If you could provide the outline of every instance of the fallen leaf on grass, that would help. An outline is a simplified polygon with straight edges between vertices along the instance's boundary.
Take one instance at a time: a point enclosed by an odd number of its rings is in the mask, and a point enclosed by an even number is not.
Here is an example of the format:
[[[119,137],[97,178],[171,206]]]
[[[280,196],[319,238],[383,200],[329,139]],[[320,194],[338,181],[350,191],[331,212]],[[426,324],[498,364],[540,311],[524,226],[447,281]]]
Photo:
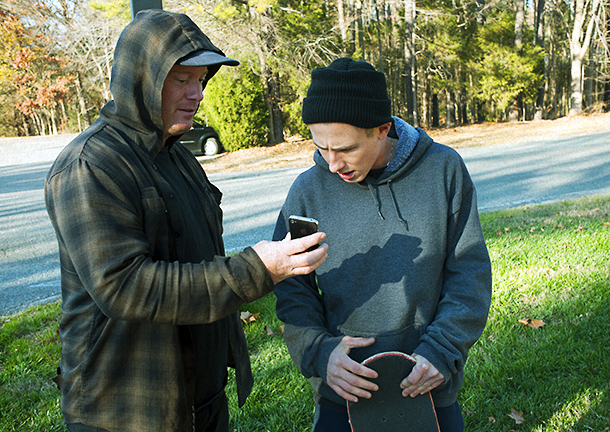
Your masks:
[[[266,326],[264,326],[264,328],[268,336],[275,336],[276,334],[270,327]],[[282,325],[278,326],[278,327],[280,331],[279,335],[283,335],[284,331],[284,326]]]
[[[610,222],[604,222],[603,225],[608,226],[610,226]]]
[[[253,314],[248,311],[246,311],[240,313],[240,317],[246,324],[254,321],[259,318],[259,313]]]
[[[523,412],[518,412],[515,410],[511,408],[511,414],[508,416],[515,420],[516,424],[521,424],[525,423],[525,419],[522,416]]]
[[[493,417],[489,417],[488,419],[489,423],[495,424],[496,423],[496,419]]]
[[[518,322],[533,328],[539,328],[545,325],[546,324],[543,320],[526,318],[528,319],[519,319]]]

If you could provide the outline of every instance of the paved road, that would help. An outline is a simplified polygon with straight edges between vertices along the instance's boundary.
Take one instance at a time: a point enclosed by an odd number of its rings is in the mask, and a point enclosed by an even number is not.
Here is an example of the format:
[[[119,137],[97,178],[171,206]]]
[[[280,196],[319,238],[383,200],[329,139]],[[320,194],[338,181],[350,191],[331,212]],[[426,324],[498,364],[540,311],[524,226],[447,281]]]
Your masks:
[[[55,237],[44,206],[43,193],[45,175],[57,154],[69,140],[70,136],[22,139],[0,139],[0,316],[16,312],[32,304],[48,302],[59,298],[59,272]],[[610,194],[610,124],[607,132],[571,138],[463,149],[459,150],[465,160],[477,187],[480,211],[484,211],[552,201],[589,195]],[[260,240],[271,237],[276,216],[292,181],[303,168],[249,173],[211,174],[210,179],[224,192],[223,207],[225,215],[225,245],[228,252],[237,251]]]
[[[459,150],[467,165],[477,189],[479,207],[479,211],[487,211],[566,199],[610,193],[610,124],[607,131],[565,139],[550,139],[527,143],[518,143],[476,148],[467,148]]]

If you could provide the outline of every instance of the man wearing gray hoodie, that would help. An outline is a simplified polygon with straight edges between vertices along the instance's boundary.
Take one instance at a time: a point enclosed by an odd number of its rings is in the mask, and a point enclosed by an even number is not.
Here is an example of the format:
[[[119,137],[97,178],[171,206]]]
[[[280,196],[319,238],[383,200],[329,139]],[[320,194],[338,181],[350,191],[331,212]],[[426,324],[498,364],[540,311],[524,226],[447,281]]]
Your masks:
[[[61,409],[67,428],[73,432],[171,432],[201,431],[227,432],[228,412],[224,389],[228,379],[227,366],[235,367],[239,406],[244,404],[253,384],[247,347],[238,312],[241,305],[267,295],[282,278],[314,271],[326,257],[326,246],[312,252],[300,253],[325,238],[323,234],[293,241],[260,242],[230,257],[225,256],[222,235],[221,192],[210,183],[198,160],[177,139],[190,128],[205,86],[222,65],[236,66],[238,62],[226,57],[186,15],[155,10],[141,11],[122,33],[115,50],[111,81],[113,100],[103,107],[96,122],[66,146],[48,173],[45,190],[46,206],[58,238],[61,267],[62,302],[60,375],[56,379],[62,392]]]
[[[314,432],[349,431],[346,403],[369,397],[379,388],[369,379],[377,377],[375,371],[360,364],[367,357],[385,351],[400,351],[411,355],[418,361],[413,370],[400,384],[404,398],[431,392],[441,432],[462,431],[464,424],[457,398],[469,349],[480,336],[486,323],[491,300],[491,267],[478,216],[475,188],[461,158],[454,150],[434,142],[426,133],[391,115],[391,103],[387,95],[385,76],[366,62],[341,57],[325,67],[312,70],[311,84],[303,104],[302,120],[309,126],[316,149],[314,156],[315,166],[299,176],[292,186],[277,221],[274,238],[281,239],[288,230],[288,216],[294,214],[317,219],[329,246],[329,257],[314,274],[286,279],[276,286],[277,315],[285,324],[284,337],[292,358],[303,375],[309,379],[315,391]]]

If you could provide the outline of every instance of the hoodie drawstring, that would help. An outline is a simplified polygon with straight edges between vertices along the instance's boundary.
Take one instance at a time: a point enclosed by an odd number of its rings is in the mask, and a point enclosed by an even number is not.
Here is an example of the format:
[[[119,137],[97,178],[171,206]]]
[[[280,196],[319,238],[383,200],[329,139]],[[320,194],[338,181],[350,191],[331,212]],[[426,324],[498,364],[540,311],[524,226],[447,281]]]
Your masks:
[[[391,198],[397,219],[401,222],[407,231],[409,231],[408,225],[406,221],[402,216],[400,212],[396,198],[392,186],[392,182],[390,179],[387,183],[388,190],[389,188]],[[379,195],[379,188],[374,186],[367,180],[366,183],[373,199],[380,219],[385,220],[385,219],[381,211],[381,205]]]
[[[402,216],[399,209],[398,205],[392,186],[392,182],[390,179],[387,183],[389,191],[392,198],[392,203],[393,203],[396,215],[399,220],[404,226],[407,232],[408,231],[409,231],[408,225],[406,221]]]
[[[367,178],[366,183],[375,203],[376,208],[379,216],[382,220],[385,220],[381,212],[381,207],[380,200],[378,195],[379,193],[378,189],[374,189],[371,183],[370,183]]]

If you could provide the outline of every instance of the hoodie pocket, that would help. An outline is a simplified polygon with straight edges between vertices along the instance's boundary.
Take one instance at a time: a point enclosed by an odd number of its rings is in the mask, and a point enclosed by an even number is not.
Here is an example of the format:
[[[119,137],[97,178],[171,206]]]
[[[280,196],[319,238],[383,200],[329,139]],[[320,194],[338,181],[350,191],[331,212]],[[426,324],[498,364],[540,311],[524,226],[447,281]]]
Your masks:
[[[343,327],[338,328],[344,335],[352,337],[375,337],[375,343],[368,347],[358,348],[351,349],[350,357],[357,362],[361,362],[371,356],[382,352],[391,351],[399,351],[411,355],[415,349],[419,344],[425,328],[422,324],[413,324],[402,328],[391,331],[374,334],[372,333],[353,330]]]

